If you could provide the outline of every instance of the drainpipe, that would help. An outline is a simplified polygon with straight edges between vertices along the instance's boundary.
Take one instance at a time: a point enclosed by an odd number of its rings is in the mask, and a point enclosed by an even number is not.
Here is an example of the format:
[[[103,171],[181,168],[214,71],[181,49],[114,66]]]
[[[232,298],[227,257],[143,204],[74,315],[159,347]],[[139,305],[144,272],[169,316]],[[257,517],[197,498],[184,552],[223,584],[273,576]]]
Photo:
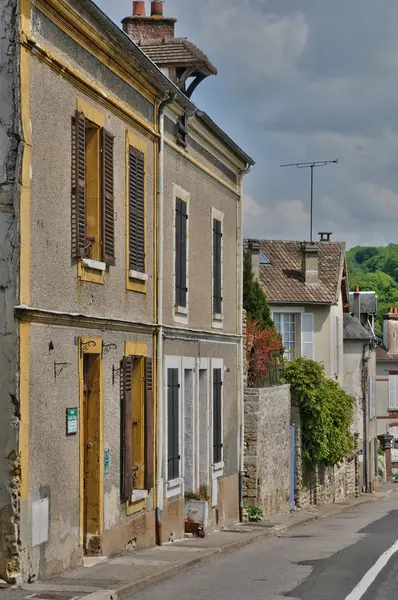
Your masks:
[[[162,546],[162,533],[161,512],[163,508],[163,497],[164,493],[163,486],[163,390],[164,386],[163,377],[163,292],[164,270],[163,266],[164,246],[164,108],[176,100],[178,94],[174,94],[162,102],[159,106],[158,113],[159,123],[158,127],[160,135],[158,157],[158,178],[157,201],[157,264],[157,341],[156,345],[157,351],[157,463],[156,468],[157,476],[156,487],[157,491],[156,512],[156,543]]]
[[[363,344],[362,365],[362,398],[363,420],[363,472],[364,476],[363,487],[364,491],[368,492],[369,481],[368,474],[368,464],[369,460],[368,453],[368,413],[367,390],[367,367],[369,359],[366,355],[367,345],[370,349],[370,344]]]
[[[239,463],[239,521],[243,522],[243,493],[244,471],[244,376],[244,371],[243,367],[244,363],[244,342],[242,334],[243,282],[243,220],[242,216],[243,180],[244,176],[249,173],[251,169],[251,165],[247,164],[246,168],[239,173],[240,198],[237,202],[237,258],[238,280],[237,325],[237,329],[240,336],[238,351],[238,392],[237,397],[238,403],[238,441]]]

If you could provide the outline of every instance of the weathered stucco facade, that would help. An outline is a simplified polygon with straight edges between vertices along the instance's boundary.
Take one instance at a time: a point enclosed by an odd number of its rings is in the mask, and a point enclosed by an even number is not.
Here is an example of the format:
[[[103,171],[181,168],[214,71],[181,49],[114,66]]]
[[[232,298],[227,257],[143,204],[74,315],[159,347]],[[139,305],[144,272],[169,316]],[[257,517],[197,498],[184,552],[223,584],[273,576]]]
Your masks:
[[[205,493],[209,504],[208,528],[233,522],[238,519],[241,409],[241,187],[243,172],[252,161],[149,60],[90,0],[9,0],[0,10],[0,86],[4,95],[0,110],[0,415],[3,426],[0,435],[0,577],[14,583],[48,577],[82,564],[85,555],[111,555],[133,547],[146,547],[184,534],[184,491]],[[176,197],[189,198],[189,237],[188,244],[189,302],[182,316],[175,313],[176,274],[175,219]],[[180,456],[178,481],[169,491],[167,446],[168,360],[178,367],[181,391],[178,398]],[[177,144],[176,132],[169,126],[164,137],[160,115],[169,98],[168,119],[175,122],[190,108],[186,149]],[[222,242],[217,251],[223,297],[220,313],[214,313],[214,218],[222,225]],[[213,447],[217,427],[217,463]],[[160,318],[159,303],[165,308]]]

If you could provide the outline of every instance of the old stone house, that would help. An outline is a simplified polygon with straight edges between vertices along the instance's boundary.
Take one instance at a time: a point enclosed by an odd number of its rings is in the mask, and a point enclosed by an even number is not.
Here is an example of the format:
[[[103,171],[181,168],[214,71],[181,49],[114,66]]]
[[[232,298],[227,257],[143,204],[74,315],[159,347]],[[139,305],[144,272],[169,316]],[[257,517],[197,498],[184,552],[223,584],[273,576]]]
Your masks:
[[[254,162],[204,113],[191,103],[187,81],[213,71],[205,60],[186,56],[173,75],[164,73],[134,40],[108,19],[91,0],[11,0],[0,8],[0,87],[6,91],[0,110],[0,330],[1,341],[0,376],[0,577],[14,583],[49,576],[81,564],[85,555],[112,555],[129,545],[148,546],[182,534],[184,526],[184,492],[204,486],[209,500],[209,521],[229,522],[237,520],[242,393],[240,383],[242,356],[240,301],[241,277],[241,201],[243,173]],[[162,3],[154,2],[145,23],[153,30],[172,21],[158,13]],[[136,2],[133,11],[141,19],[143,2]],[[130,31],[131,16],[123,24]]]
[[[276,328],[282,336],[286,359],[302,356],[316,360],[324,366],[326,376],[343,382],[343,312],[348,308],[348,289],[347,285],[344,243],[330,241],[329,236],[317,243],[275,240],[247,240],[246,244],[251,256],[253,273],[258,280],[270,304],[272,317]]]
[[[376,338],[374,330],[374,320],[377,313],[377,307],[376,296],[374,292],[362,292],[358,290],[349,294],[350,311],[344,314],[344,389],[355,398],[354,415],[352,430],[357,439],[357,446],[359,453],[360,467],[358,471],[359,479],[358,484],[359,490],[372,492],[378,485],[378,450],[376,408]]]

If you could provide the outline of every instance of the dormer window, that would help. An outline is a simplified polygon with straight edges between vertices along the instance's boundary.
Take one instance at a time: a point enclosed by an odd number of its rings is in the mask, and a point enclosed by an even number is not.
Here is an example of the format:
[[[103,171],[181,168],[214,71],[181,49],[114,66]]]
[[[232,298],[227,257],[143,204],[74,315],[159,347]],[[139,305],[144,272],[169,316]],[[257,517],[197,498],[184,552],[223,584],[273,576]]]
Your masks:
[[[260,266],[270,266],[271,264],[271,263],[264,253],[260,250],[259,253],[259,262]]]

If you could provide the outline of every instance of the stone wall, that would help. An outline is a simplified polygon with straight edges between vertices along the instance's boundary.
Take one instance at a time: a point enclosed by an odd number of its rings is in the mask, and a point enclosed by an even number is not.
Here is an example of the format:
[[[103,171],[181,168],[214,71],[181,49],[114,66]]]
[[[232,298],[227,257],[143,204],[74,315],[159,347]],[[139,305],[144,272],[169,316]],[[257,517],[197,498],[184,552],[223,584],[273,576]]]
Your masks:
[[[245,503],[260,507],[265,515],[273,515],[289,511],[290,469],[290,417],[291,408],[290,389],[288,385],[260,389],[245,388],[245,463],[243,495]]]
[[[302,458],[301,433],[301,426],[299,412],[297,407],[292,406],[292,421],[295,425],[296,440],[295,449],[295,503],[298,508],[304,509],[310,506],[315,505],[327,504],[354,497],[358,495],[358,473],[359,467],[356,455],[347,458],[337,465],[330,467],[323,465],[316,465],[311,471],[306,467]]]

